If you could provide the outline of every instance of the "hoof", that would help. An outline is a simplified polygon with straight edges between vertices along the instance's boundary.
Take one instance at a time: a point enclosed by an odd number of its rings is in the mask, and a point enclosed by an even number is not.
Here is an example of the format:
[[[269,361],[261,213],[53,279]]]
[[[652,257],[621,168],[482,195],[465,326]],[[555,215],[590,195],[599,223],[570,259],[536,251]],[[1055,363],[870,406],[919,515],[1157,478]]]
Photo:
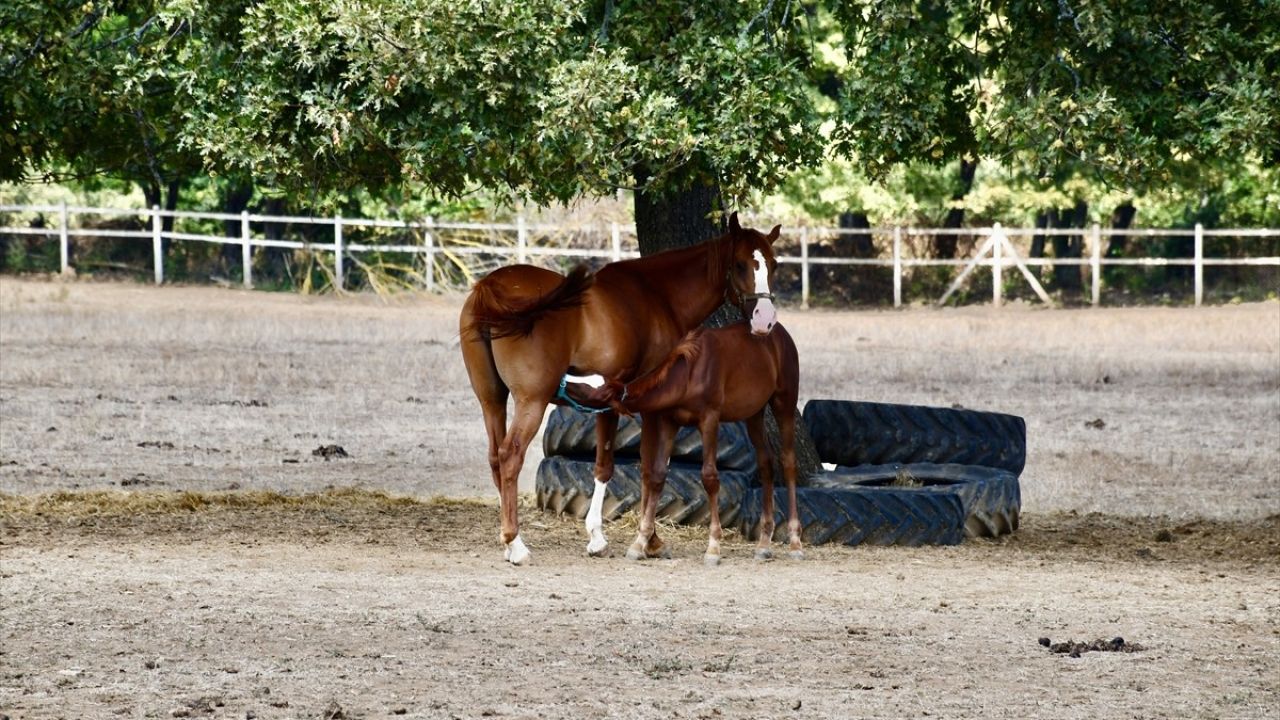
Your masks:
[[[531,558],[531,553],[518,536],[506,547],[504,554],[504,558],[513,565],[520,566],[528,563]]]
[[[653,558],[669,560],[672,559],[672,553],[669,547],[664,546],[655,554],[649,556]]]
[[[793,550],[789,552],[789,557],[793,560],[805,560],[805,555],[804,551],[800,550]]]
[[[711,567],[718,566],[721,562],[721,556],[706,554],[703,559],[704,566]]]
[[[756,550],[754,556],[756,560],[770,560],[773,558],[773,554],[772,550],[764,548]]]
[[[589,556],[594,557],[601,557],[606,556],[608,544],[606,539],[602,538],[593,538],[587,545],[586,549]]]
[[[629,548],[627,551],[625,556],[627,560],[634,561],[639,561],[645,558],[644,553],[633,548]]]

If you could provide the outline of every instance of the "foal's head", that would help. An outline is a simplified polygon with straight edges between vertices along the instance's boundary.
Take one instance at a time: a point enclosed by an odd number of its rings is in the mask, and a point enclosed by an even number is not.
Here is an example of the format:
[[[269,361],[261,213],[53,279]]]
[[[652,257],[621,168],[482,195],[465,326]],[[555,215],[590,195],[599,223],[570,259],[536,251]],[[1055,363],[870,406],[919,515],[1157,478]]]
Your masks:
[[[777,322],[777,312],[774,302],[774,274],[777,264],[771,245],[779,238],[780,226],[776,226],[766,235],[755,230],[742,228],[735,212],[729,218],[729,232],[726,238],[729,251],[726,294],[729,301],[738,307],[749,321],[752,334],[761,336],[767,335]]]

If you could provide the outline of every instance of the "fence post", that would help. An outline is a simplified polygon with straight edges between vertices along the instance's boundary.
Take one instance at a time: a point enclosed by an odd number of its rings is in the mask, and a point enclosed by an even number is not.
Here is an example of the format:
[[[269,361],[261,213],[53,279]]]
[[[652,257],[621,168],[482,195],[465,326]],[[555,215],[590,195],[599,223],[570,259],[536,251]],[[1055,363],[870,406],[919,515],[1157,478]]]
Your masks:
[[[425,271],[426,277],[426,287],[428,292],[434,292],[435,251],[434,232],[433,234],[434,221],[433,217],[429,216],[425,219],[426,232],[425,233],[426,255]]]
[[[241,216],[242,268],[243,284],[244,288],[249,289],[253,288],[252,279],[252,253],[251,238],[248,211],[243,210]]]
[[[1092,306],[1097,307],[1100,303],[1101,278],[1100,271],[1100,227],[1097,222],[1092,225],[1091,238],[1091,262],[1092,284],[1091,288],[1092,296]]]
[[[336,214],[334,220],[335,275],[334,281],[336,290],[341,291],[344,285],[343,228],[342,218],[340,214]]]
[[[808,225],[801,227],[800,243],[801,247],[802,287],[802,298],[801,309],[809,309],[810,284],[809,246]]]
[[[895,226],[893,236],[893,270],[894,274],[893,281],[894,305],[895,308],[901,307],[902,301],[902,271],[901,248],[901,226]]]
[[[1195,226],[1194,247],[1195,307],[1201,306],[1203,298],[1203,273],[1204,267],[1203,258],[1203,241],[1204,237],[1202,224],[1198,222]]]
[[[1002,304],[1002,273],[1003,257],[1002,253],[1005,240],[1005,236],[1000,223],[996,222],[993,227],[992,234],[995,240],[992,246],[993,259],[992,266],[993,300],[994,307],[999,308]]]
[[[517,216],[517,262],[522,264],[526,262],[527,236],[527,230],[524,216],[522,214]]]
[[[620,229],[617,221],[611,222],[611,234],[612,260],[616,262],[621,260],[621,250]]]
[[[163,259],[162,236],[162,224],[160,213],[160,209],[158,205],[152,205],[152,238],[153,242],[154,274],[155,283],[158,285],[163,283]]]
[[[68,275],[69,265],[69,244],[68,221],[68,213],[66,201],[64,199],[60,204],[60,228],[59,232],[60,252],[60,271],[63,276]]]

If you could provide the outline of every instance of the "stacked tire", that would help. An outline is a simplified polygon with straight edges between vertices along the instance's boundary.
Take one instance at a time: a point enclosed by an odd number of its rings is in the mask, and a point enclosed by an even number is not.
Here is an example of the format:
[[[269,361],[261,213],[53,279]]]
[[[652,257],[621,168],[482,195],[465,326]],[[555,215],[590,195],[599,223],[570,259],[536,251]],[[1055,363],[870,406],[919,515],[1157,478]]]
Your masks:
[[[967,537],[992,537],[1016,531],[1020,513],[1019,475],[1025,465],[1025,421],[1017,416],[961,409],[815,399],[806,405],[803,416],[822,462],[836,467],[811,477],[806,487],[797,488],[797,501],[805,543],[904,545],[957,544]],[[585,517],[594,487],[595,417],[559,407],[550,416],[544,435],[545,459],[539,468],[536,484],[539,506],[556,512]],[[746,536],[754,539],[759,523],[763,497],[755,467],[755,454],[742,424],[722,424],[716,453],[721,482],[719,501],[723,525],[739,527]],[[665,489],[659,501],[659,516],[679,523],[706,523],[709,515],[701,480],[702,447],[696,431],[686,427],[677,438]],[[640,497],[639,422],[623,417],[617,434],[614,477],[607,487],[604,516],[613,519],[638,506]],[[784,539],[788,504],[785,487],[774,486],[775,540]]]
[[[596,416],[557,406],[548,417],[543,436],[544,459],[538,469],[535,484],[538,506],[544,509],[581,518],[586,516],[594,490]],[[675,439],[666,482],[658,503],[658,517],[680,524],[705,524],[709,522],[710,510],[702,482],[703,445],[696,428],[682,428]],[[756,477],[755,451],[749,440],[744,423],[724,423],[719,428],[716,463],[720,474],[719,504],[722,524],[727,527],[736,527],[746,493]],[[621,417],[614,445],[615,474],[607,485],[603,513],[604,519],[614,519],[639,506],[641,494],[640,442],[641,424],[639,418]]]

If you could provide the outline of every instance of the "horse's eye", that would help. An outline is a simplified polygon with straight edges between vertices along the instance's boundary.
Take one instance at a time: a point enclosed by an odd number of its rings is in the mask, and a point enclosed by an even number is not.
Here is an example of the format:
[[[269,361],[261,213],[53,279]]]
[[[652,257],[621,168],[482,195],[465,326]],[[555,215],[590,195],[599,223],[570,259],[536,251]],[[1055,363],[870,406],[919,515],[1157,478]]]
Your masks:
[[[737,272],[742,273],[746,273],[746,263],[739,261],[735,262]]]

